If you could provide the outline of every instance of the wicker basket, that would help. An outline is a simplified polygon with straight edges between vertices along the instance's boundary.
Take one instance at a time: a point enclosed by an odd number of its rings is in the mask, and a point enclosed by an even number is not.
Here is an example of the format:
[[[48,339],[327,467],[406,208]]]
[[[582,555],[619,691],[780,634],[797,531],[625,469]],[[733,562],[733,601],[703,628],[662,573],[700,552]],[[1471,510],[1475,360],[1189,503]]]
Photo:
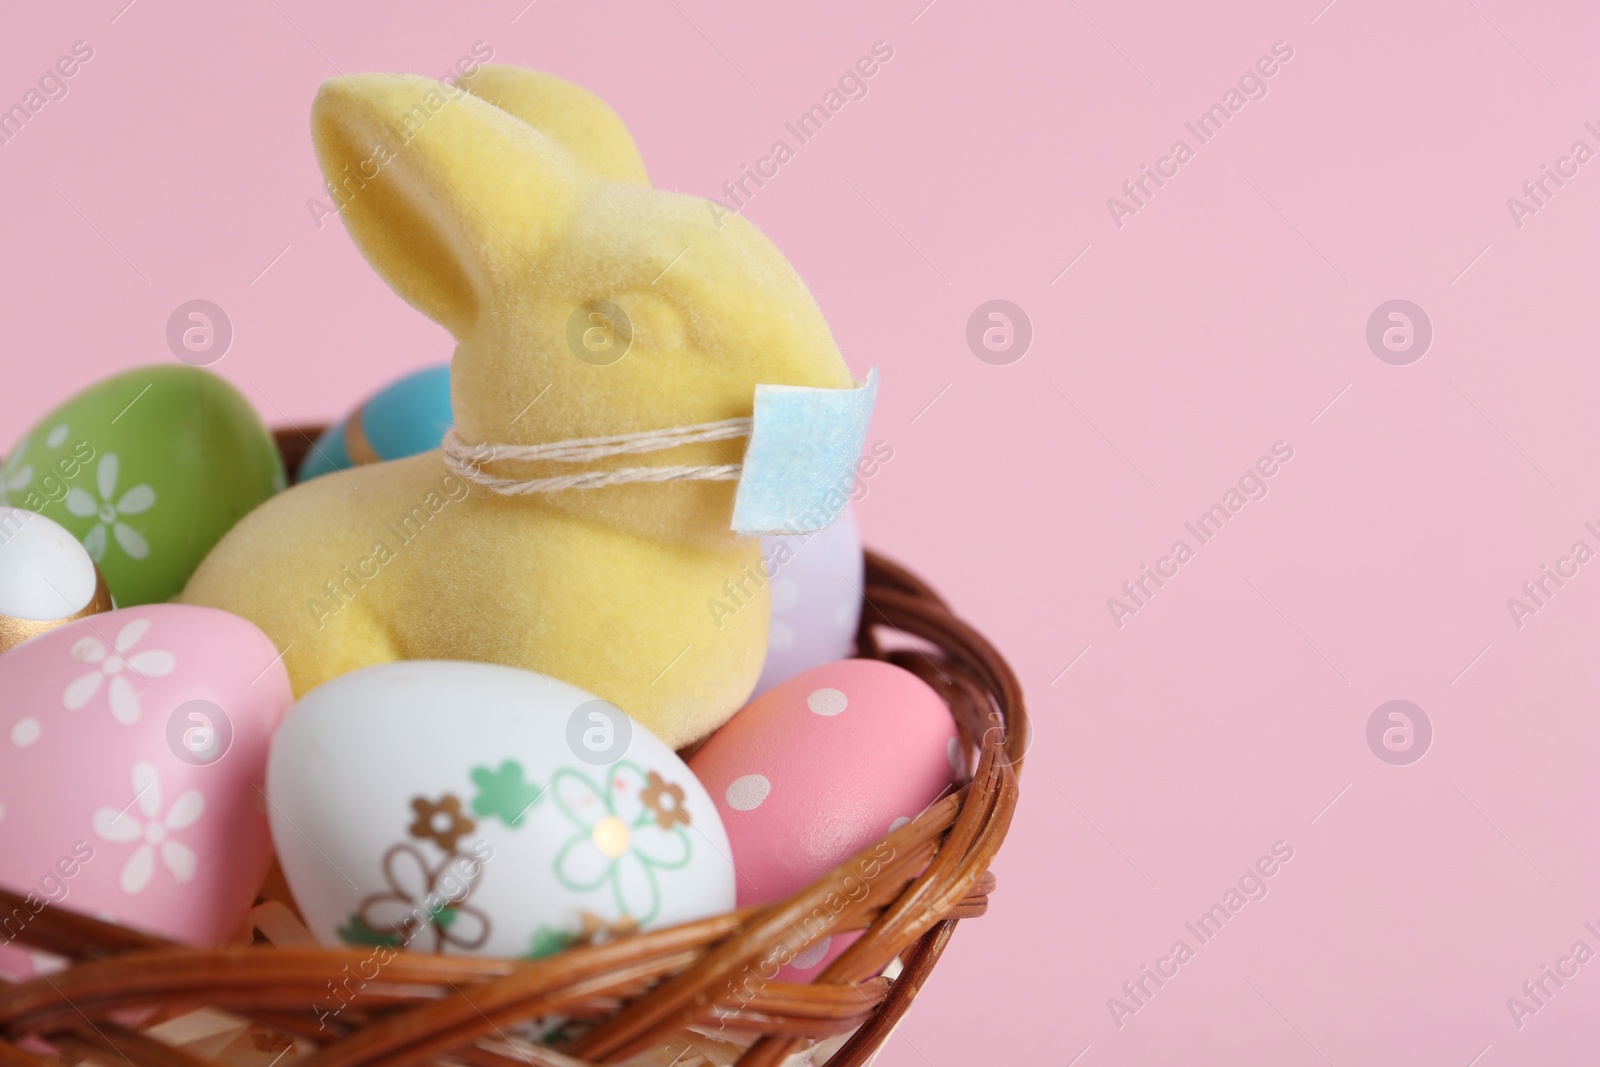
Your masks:
[[[869,552],[858,656],[888,660],[922,677],[947,701],[973,763],[969,781],[854,858],[784,901],[670,928],[573,948],[535,962],[397,952],[375,967],[372,950],[322,947],[262,932],[295,924],[281,903],[260,905],[242,943],[210,948],[185,947],[51,906],[27,925],[19,941],[71,961],[64,970],[0,988],[0,1067],[67,1062],[182,1067],[218,1062],[341,1067],[441,1063],[486,1067],[567,1067],[657,1056],[659,1064],[720,1063],[772,1067],[804,1051],[835,1067],[856,1067],[871,1060],[924,983],[960,920],[983,914],[995,880],[987,870],[1010,824],[1027,733],[1022,693],[1009,666],[984,638],[956,617],[932,590],[901,567]],[[822,938],[860,929],[865,932],[808,985],[768,981],[778,965]],[[292,430],[278,436],[292,471],[311,440]],[[550,1044],[531,1041],[534,1020],[565,1020]],[[21,897],[0,890],[0,915],[22,906]]]

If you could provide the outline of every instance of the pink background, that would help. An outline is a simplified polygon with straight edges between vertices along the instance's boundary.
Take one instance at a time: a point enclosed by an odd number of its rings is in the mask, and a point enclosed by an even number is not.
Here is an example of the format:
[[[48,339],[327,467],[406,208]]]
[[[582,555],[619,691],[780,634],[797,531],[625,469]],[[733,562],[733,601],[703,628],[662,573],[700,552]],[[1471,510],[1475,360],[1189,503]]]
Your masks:
[[[12,10],[0,39],[0,100],[9,105],[79,38],[96,56],[0,155],[1,436],[8,442],[67,393],[120,367],[169,359],[163,326],[176,304],[202,296],[228,309],[238,336],[217,370],[242,387],[270,423],[334,417],[394,373],[447,357],[447,336],[391,296],[332,219],[319,231],[305,202],[321,193],[306,130],[314,87],[337,70],[442,73],[480,39],[502,60],[546,68],[593,87],[630,123],[658,186],[711,196],[879,39],[895,56],[748,207],[809,281],[855,369],[884,368],[874,433],[896,449],[860,510],[868,541],[923,570],[1010,654],[1030,693],[1037,734],[991,914],[966,924],[883,1058],[884,1064],[1592,1064],[1600,1034],[1600,961],[1592,961],[1519,1030],[1505,1002],[1600,922],[1594,659],[1600,565],[1593,562],[1518,630],[1505,602],[1600,520],[1594,447],[1597,172],[1593,161],[1518,229],[1505,202],[1599,120],[1593,6],[1484,0],[1007,4],[951,0],[770,6],[691,0],[443,4],[99,0]],[[1105,203],[1279,39],[1295,49],[1268,87],[1119,230]],[[1253,502],[1119,630],[1105,604],[1278,439],[1295,452]],[[1279,839],[1295,849],[1264,900],[1250,904],[1119,1029],[1106,1005]],[[1417,701],[1434,723],[1432,751],[1410,767],[1380,763],[1364,740],[1370,712],[1393,697]],[[1020,303],[1036,332],[1027,357],[1006,367],[979,362],[963,339],[969,313],[992,297]],[[1393,297],[1420,303],[1435,326],[1431,350],[1409,367],[1380,362],[1364,342],[1368,314]]]

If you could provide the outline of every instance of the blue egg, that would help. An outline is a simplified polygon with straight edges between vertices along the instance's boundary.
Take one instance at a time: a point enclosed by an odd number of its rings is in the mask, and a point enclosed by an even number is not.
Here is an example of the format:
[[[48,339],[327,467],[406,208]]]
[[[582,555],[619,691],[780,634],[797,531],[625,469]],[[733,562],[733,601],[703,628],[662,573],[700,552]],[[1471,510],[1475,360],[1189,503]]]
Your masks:
[[[373,395],[351,415],[322,433],[298,471],[299,482],[356,465],[398,459],[438,448],[446,431],[453,425],[448,368],[447,364],[419,370],[392,383]]]

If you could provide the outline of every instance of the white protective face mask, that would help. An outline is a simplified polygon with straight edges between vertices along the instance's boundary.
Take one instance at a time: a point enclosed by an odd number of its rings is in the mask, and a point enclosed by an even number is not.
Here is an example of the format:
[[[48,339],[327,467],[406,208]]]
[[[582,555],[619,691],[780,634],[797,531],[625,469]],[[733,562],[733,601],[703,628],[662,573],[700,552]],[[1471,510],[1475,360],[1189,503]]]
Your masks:
[[[443,442],[445,464],[457,475],[501,495],[516,496],[635,483],[698,480],[738,480],[731,529],[743,536],[807,533],[831,525],[848,499],[876,398],[879,371],[875,368],[851,390],[764,384],[755,387],[752,417],[611,436],[575,439],[528,446],[465,442],[452,427]],[[624,467],[533,479],[502,478],[484,471],[484,465],[499,462],[550,462],[584,464],[612,456],[650,453],[695,443],[746,437],[750,438],[742,464]]]

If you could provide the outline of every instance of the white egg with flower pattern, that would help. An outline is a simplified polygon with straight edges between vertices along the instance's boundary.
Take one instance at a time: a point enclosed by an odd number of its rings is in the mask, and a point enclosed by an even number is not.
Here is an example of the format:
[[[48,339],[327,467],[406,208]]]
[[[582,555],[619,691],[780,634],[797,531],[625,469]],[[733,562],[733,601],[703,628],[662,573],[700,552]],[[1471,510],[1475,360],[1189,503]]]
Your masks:
[[[713,801],[675,753],[648,731],[583,689],[517,668],[473,662],[403,661],[351,672],[312,690],[293,708],[272,742],[267,786],[274,843],[291,891],[314,935],[325,943],[535,959],[564,948],[731,911],[736,890],[727,837]]]

